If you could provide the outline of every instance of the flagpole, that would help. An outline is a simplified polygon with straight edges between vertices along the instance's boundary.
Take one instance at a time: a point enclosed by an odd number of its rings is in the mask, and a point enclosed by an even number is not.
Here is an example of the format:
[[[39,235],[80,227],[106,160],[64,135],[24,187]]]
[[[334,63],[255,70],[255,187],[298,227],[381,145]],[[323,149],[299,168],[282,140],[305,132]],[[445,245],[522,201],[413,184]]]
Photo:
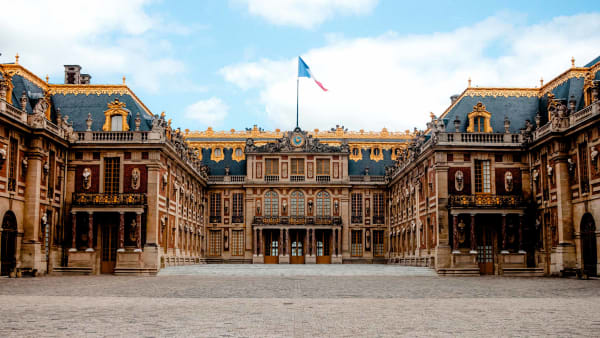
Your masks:
[[[296,123],[296,128],[300,127],[299,126],[299,112],[298,114],[299,108],[298,110],[299,104],[299,77],[297,77],[297,106]]]

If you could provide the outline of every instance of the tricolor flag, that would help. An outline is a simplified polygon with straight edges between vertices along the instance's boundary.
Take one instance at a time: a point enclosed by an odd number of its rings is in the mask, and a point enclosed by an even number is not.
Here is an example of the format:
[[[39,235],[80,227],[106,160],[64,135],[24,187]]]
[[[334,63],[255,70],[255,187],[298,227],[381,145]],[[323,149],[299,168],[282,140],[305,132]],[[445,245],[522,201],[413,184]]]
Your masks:
[[[313,74],[308,66],[301,57],[299,57],[298,62],[298,77],[303,77],[312,78],[315,82],[323,91],[329,90],[325,88],[321,82],[319,82]]]

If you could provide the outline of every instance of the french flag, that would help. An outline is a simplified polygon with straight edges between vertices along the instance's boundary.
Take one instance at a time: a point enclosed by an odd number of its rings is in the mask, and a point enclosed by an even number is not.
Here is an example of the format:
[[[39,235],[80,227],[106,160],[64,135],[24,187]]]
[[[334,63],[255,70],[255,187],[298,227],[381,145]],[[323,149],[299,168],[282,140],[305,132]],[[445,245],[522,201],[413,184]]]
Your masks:
[[[325,88],[322,83],[318,81],[308,66],[301,57],[299,57],[298,62],[298,77],[303,77],[312,78],[319,87],[324,91],[328,91],[329,90]]]

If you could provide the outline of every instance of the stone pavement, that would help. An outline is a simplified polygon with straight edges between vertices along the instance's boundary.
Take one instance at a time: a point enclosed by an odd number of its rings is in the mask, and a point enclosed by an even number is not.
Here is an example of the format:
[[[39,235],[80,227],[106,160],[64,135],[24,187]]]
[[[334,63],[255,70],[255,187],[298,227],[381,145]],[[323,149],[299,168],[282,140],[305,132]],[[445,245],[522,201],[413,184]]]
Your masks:
[[[600,280],[541,278],[506,278],[502,277],[460,278],[437,277],[427,269],[377,265],[295,266],[205,265],[169,268],[156,277],[93,276],[24,278],[18,279],[0,278],[0,337],[63,336],[157,336],[246,337],[283,336],[305,337],[326,336],[557,336],[598,336],[600,329]]]

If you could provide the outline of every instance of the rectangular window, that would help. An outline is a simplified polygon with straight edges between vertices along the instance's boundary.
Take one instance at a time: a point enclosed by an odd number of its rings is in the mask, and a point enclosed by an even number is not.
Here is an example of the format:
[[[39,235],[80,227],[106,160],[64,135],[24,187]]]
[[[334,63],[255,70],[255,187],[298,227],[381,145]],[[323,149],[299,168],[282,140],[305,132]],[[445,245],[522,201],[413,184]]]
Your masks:
[[[232,222],[235,223],[243,223],[243,193],[234,193],[233,196],[233,212],[232,216],[233,216]]]
[[[317,175],[330,175],[330,160],[328,159],[317,159]]]
[[[384,199],[384,194],[382,193],[374,193],[373,196],[373,224],[384,224],[385,220]]]
[[[232,255],[235,256],[243,256],[244,254],[244,234],[243,230],[233,230],[232,233]]]
[[[211,193],[210,198],[210,222],[213,223],[219,223],[221,220],[221,194],[219,193]]]
[[[219,230],[210,230],[209,233],[209,248],[208,252],[209,256],[220,256],[221,254],[221,231]]]
[[[265,175],[277,175],[279,174],[279,170],[278,159],[265,159]]]
[[[360,193],[354,193],[352,194],[351,195],[351,222],[354,223],[362,223],[362,194]]]
[[[291,159],[291,175],[304,175],[304,159],[300,158],[295,158]]]
[[[49,164],[48,179],[47,183],[48,183],[47,189],[48,193],[48,198],[52,201],[54,198],[55,176],[56,171],[55,168],[56,163],[55,159],[55,155],[54,151],[50,151],[49,154]]]
[[[491,193],[491,183],[490,164],[490,160],[475,160],[475,193]]]
[[[589,192],[589,185],[588,156],[588,152],[587,141],[578,145],[579,160],[580,176],[580,181],[581,193],[585,193]]]
[[[351,254],[353,257],[357,257],[362,256],[362,230],[354,230],[352,231],[351,240]]]
[[[8,187],[9,191],[16,191],[17,166],[18,158],[18,139],[10,137],[9,163],[9,174]]]
[[[374,256],[384,256],[384,231],[382,230],[376,230],[378,231],[373,231],[373,244]]]
[[[105,167],[104,168],[104,193],[109,194],[115,194],[119,193],[120,166],[120,158],[116,157],[106,158],[104,160]]]

